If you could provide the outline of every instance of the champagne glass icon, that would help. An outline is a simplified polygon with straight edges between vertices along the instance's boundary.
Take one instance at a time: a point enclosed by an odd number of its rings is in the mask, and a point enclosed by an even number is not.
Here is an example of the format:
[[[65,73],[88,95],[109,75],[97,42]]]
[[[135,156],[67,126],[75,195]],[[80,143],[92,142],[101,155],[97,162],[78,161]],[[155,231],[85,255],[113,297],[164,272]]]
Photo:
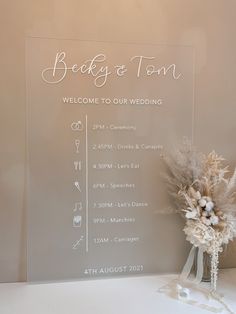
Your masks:
[[[77,139],[75,140],[76,152],[77,153],[79,153],[80,141],[81,140]]]

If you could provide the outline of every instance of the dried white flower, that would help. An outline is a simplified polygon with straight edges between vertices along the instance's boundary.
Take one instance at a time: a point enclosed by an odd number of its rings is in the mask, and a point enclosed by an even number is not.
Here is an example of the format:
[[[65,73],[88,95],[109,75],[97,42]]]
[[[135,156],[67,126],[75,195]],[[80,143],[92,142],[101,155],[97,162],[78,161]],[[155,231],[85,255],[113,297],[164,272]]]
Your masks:
[[[188,219],[184,228],[185,233],[188,241],[193,245],[197,247],[201,247],[205,251],[210,254],[212,254],[214,250],[215,240],[218,244],[221,252],[222,250],[222,245],[227,244],[236,236],[236,228],[235,224],[231,223],[227,224],[224,229],[220,232],[215,230],[214,228],[203,223],[201,221]]]
[[[208,218],[203,216],[202,218],[201,216],[201,220],[203,224],[204,223],[206,226],[210,226],[211,224],[210,218],[209,220]]]
[[[213,210],[214,206],[214,203],[212,201],[208,201],[205,206],[205,210],[209,212]]]
[[[191,210],[193,211],[187,211],[185,215],[186,218],[189,219],[196,219],[198,213],[196,209]]]
[[[196,193],[196,200],[200,200],[201,198],[201,194],[198,190]]]
[[[203,198],[201,198],[198,202],[199,204],[202,208],[206,206],[207,201]]]
[[[213,214],[210,218],[210,221],[212,225],[217,225],[219,222],[219,217],[214,215]]]

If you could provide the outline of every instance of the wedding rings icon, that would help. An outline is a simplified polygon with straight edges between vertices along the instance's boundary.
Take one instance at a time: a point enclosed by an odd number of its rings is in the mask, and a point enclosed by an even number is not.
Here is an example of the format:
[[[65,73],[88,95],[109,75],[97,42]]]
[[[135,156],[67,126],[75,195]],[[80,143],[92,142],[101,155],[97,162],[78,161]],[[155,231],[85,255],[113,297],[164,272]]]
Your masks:
[[[83,129],[83,125],[81,121],[76,121],[78,122],[72,122],[71,127],[72,130],[75,131],[82,131]]]

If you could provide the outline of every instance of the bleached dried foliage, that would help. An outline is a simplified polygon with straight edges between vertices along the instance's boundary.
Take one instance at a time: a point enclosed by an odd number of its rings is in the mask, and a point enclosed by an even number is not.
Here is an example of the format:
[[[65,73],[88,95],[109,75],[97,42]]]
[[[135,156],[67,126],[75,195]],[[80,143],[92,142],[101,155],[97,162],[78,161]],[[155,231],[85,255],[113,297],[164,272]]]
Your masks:
[[[221,156],[217,155],[214,151],[206,155],[195,150],[190,144],[186,144],[169,156],[164,157],[166,168],[165,178],[168,188],[168,190],[176,205],[178,212],[185,216],[186,220],[184,231],[188,239],[195,247],[199,247],[204,251],[212,255],[212,260],[212,278],[214,289],[216,288],[218,257],[218,253],[222,251],[224,245],[226,244],[236,236],[236,169],[231,177],[227,177],[228,172],[228,166],[225,166],[225,159]]]
[[[226,175],[228,172],[228,166],[224,166],[225,159],[221,156],[217,155],[214,151],[206,155],[200,152],[197,152],[195,148],[188,144],[189,145],[184,145],[170,156],[164,156],[164,160],[166,167],[166,172],[164,176],[169,193],[174,200],[178,210],[183,213],[183,210],[186,206],[186,199],[187,195],[192,197],[190,191],[199,191],[201,195],[210,197],[214,201],[218,208],[225,212],[236,215],[236,168],[231,178],[227,178]]]

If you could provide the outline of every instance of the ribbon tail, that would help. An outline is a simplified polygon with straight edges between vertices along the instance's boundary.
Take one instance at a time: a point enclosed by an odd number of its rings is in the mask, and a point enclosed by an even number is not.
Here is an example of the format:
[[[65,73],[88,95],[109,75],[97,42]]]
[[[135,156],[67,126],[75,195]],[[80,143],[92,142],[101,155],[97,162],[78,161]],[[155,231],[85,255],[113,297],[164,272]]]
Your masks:
[[[180,275],[180,280],[182,281],[186,281],[188,277],[190,274],[191,270],[193,266],[195,256],[196,248],[197,247],[192,246],[191,250],[190,251],[189,255],[185,264]]]
[[[202,248],[200,248],[198,249],[197,264],[197,270],[196,277],[193,282],[196,284],[198,284],[202,281],[203,275],[203,254],[204,252]]]

